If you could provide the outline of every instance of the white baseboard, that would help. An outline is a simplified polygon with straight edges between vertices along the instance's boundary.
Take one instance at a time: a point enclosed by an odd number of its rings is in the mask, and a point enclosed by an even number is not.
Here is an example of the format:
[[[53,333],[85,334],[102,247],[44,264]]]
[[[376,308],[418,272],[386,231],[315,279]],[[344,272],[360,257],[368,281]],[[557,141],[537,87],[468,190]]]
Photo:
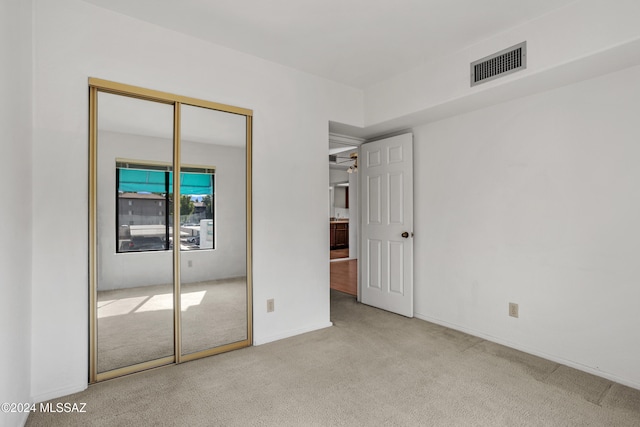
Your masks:
[[[414,312],[414,317],[432,323],[462,332],[499,344],[567,366],[607,379],[626,386],[640,390],[640,384],[601,370],[558,356],[550,354],[497,337],[469,328],[464,327]]]
[[[32,396],[32,402],[38,403],[57,398],[65,396],[83,391],[88,388],[88,383],[84,383],[79,385],[70,386],[40,394]]]
[[[26,412],[28,413],[23,413],[19,414],[21,415],[19,419],[18,418],[18,423],[15,425],[18,426],[24,427],[26,423],[30,412]]]
[[[274,335],[260,339],[254,338],[254,345],[260,345],[272,342],[291,337],[305,333],[314,331],[322,329],[333,326],[333,322],[328,322],[326,323],[318,324],[307,327],[288,331],[280,334]]]

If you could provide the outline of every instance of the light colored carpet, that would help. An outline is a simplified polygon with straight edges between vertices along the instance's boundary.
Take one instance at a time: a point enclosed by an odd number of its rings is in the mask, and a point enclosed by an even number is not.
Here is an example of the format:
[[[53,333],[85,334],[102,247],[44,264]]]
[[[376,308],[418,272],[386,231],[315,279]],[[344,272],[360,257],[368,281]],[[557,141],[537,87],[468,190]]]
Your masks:
[[[173,290],[171,285],[164,286],[150,286],[98,292],[98,372],[103,372],[122,367],[160,358],[174,355],[173,320]],[[247,337],[246,277],[182,285],[182,353],[187,354],[243,340]]]
[[[248,348],[175,366],[157,369],[97,384],[83,392],[59,399],[53,402],[87,402],[86,414],[53,414],[31,413],[27,426],[379,426],[640,426],[640,392],[569,368],[421,320],[409,319],[359,304],[351,296],[331,291],[331,318],[336,326],[261,346]]]

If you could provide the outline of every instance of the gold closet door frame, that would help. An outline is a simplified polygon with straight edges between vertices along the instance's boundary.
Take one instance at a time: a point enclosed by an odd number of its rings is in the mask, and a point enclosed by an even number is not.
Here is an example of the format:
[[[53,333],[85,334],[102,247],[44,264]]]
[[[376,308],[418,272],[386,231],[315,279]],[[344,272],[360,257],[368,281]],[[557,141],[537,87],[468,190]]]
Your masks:
[[[177,364],[249,346],[252,344],[252,199],[252,110],[130,85],[91,77],[89,81],[89,336],[89,384],[173,363]],[[173,163],[173,180],[174,198],[179,201],[180,193],[180,163],[181,144],[180,137],[181,115],[181,104],[188,105],[246,116],[246,258],[247,284],[247,339],[186,355],[182,355],[181,342],[180,271],[180,252],[179,245],[173,247],[174,311],[174,355],[100,373],[97,372],[97,184],[97,132],[98,92],[108,93],[168,104],[174,106]],[[173,220],[173,230],[179,229],[180,213],[180,203],[174,203]]]

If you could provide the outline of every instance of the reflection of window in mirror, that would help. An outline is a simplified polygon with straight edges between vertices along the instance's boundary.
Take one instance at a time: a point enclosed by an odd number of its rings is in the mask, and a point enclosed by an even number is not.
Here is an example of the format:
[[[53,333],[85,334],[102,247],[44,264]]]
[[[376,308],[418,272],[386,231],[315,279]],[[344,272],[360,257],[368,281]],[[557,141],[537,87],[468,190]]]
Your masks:
[[[116,165],[116,229],[117,253],[172,250],[174,240],[173,225],[173,175],[171,165],[161,164],[150,164],[142,162],[118,161]],[[180,178],[180,229],[178,241],[182,250],[215,249],[214,242],[215,168],[209,167],[181,167]]]

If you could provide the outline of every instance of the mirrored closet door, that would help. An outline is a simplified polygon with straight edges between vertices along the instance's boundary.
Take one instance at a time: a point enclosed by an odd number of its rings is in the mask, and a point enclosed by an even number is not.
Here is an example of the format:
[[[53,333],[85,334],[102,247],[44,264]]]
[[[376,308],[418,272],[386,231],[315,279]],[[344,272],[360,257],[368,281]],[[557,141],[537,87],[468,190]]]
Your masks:
[[[163,365],[182,362],[247,346],[251,344],[251,266],[250,253],[251,111],[239,108],[96,79],[90,79],[90,365],[89,381],[95,382]]]
[[[193,354],[233,343],[242,342],[247,339],[246,320],[247,316],[246,225],[246,117],[190,105],[183,105],[181,109],[181,151],[180,155],[182,180],[180,221],[182,225],[181,254],[180,270],[182,353],[185,358],[191,358]]]

